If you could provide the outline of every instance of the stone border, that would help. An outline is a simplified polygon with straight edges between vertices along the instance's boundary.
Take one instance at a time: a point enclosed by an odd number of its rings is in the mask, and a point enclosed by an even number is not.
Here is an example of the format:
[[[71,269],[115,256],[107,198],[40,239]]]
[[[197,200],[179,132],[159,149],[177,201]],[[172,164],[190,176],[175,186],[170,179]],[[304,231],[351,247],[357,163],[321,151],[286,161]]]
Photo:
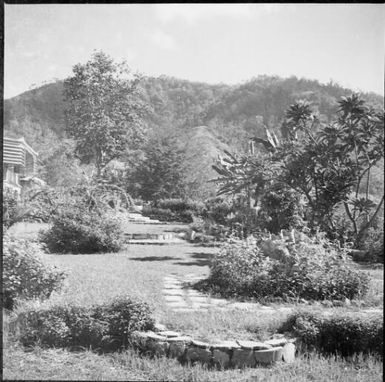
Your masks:
[[[295,340],[290,340],[283,338],[276,338],[263,342],[235,340],[237,341],[222,341],[218,343],[208,343],[195,340],[189,336],[185,336],[180,333],[168,330],[162,325],[158,324],[153,331],[142,332],[138,331],[131,333],[130,338],[131,345],[142,354],[149,356],[163,356],[176,359],[183,364],[188,364],[201,363],[211,367],[230,368],[256,367],[259,365],[268,365],[280,361],[290,363],[294,361],[296,348],[294,344]]]

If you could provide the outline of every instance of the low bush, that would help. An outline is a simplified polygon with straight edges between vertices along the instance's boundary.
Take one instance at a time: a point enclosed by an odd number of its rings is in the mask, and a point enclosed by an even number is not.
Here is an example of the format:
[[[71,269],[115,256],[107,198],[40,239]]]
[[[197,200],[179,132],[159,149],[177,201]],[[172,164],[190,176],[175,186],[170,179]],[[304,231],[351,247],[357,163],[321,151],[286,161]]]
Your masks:
[[[18,239],[5,235],[3,239],[3,283],[4,307],[11,309],[16,299],[43,299],[48,298],[54,290],[59,290],[65,277],[64,272],[61,272],[44,264],[40,258],[42,251],[39,245],[25,240]]]
[[[58,253],[94,253],[117,252],[122,248],[123,242],[123,238],[120,223],[102,214],[101,215],[95,211],[90,211],[84,208],[71,208],[60,212],[52,220],[52,224],[51,228],[40,235],[40,240],[45,243],[47,247],[51,252]]]
[[[260,239],[256,245],[243,242],[225,244],[214,258],[210,266],[209,286],[215,292],[223,295],[252,297],[259,299],[274,298],[278,297],[289,300],[299,298],[313,300],[334,299],[339,300],[347,298],[351,299],[365,294],[369,287],[369,276],[365,273],[353,269],[349,260],[345,253],[320,243],[310,242],[288,243],[283,240],[270,240]]]
[[[18,320],[19,324],[19,339],[24,346],[32,346],[37,344],[49,347],[80,347],[104,350],[115,350],[128,345],[128,335],[135,330],[149,330],[153,328],[154,322],[150,315],[150,309],[146,303],[124,296],[117,298],[109,304],[89,307],[70,306],[32,307],[19,314]]]
[[[145,216],[162,221],[172,222],[170,221],[178,222],[191,223],[194,216],[200,216],[204,209],[204,203],[196,201],[179,199],[162,199],[151,202],[151,205],[143,206],[142,213]]]
[[[182,213],[185,211],[191,211],[198,215],[200,215],[204,208],[204,203],[196,201],[179,199],[164,199],[153,202],[153,206],[162,209],[167,209],[173,212],[178,213]]]
[[[212,220],[215,223],[223,225],[226,225],[230,222],[228,217],[230,214],[235,212],[234,208],[232,203],[222,198],[218,197],[216,198],[210,199],[206,201],[204,210],[202,213],[202,217]]]
[[[356,353],[376,353],[382,356],[383,352],[383,318],[381,314],[373,315],[360,315],[349,313],[336,313],[332,316],[326,316],[319,312],[312,312],[305,311],[295,313],[289,317],[285,323],[279,329],[280,332],[291,332],[300,342],[305,349],[312,350],[317,350],[324,353],[337,354],[344,356],[350,356]]]

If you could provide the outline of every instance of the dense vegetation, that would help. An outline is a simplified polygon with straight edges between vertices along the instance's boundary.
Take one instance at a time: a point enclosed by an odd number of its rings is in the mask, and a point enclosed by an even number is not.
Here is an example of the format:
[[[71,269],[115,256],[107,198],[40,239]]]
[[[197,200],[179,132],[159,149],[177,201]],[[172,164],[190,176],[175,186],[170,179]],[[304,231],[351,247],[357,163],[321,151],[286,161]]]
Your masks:
[[[39,345],[55,347],[90,348],[101,350],[117,350],[128,345],[130,333],[136,330],[152,330],[154,323],[149,307],[145,302],[126,296],[119,296],[107,304],[88,307],[72,306],[30,307],[19,314],[19,339],[24,346]]]
[[[47,299],[54,290],[59,290],[65,277],[64,273],[45,265],[41,259],[43,252],[38,244],[18,239],[6,235],[3,239],[3,306],[8,309],[12,309],[17,300],[34,299]]]
[[[310,101],[322,120],[331,121],[338,108],[337,100],[352,93],[334,83],[324,84],[314,81],[292,77],[285,79],[277,77],[260,76],[240,85],[235,86],[202,84],[163,76],[158,78],[142,77],[135,95],[136,102],[147,105],[143,118],[149,137],[155,135],[160,137],[173,135],[178,139],[180,149],[185,152],[183,163],[186,169],[183,182],[188,184],[186,196],[204,199],[215,194],[215,185],[206,183],[214,174],[211,169],[212,162],[223,150],[240,151],[245,149],[250,137],[259,136],[264,133],[264,124],[278,135],[287,108],[297,100],[302,99]],[[73,157],[74,147],[62,138],[66,136],[66,125],[64,111],[67,107],[63,95],[63,82],[59,81],[27,92],[4,102],[4,125],[5,133],[14,136],[23,136],[39,152],[42,163],[42,174],[52,186],[64,181],[71,182],[79,174],[77,160]],[[372,105],[377,107],[382,105],[383,98],[375,94],[364,94],[364,98]],[[378,179],[378,190],[383,187],[381,166],[375,166],[372,172],[372,179]],[[136,161],[138,153],[131,152],[120,159],[131,168]],[[139,157],[146,157],[148,145],[141,147]],[[61,148],[66,143],[66,149]]]
[[[258,242],[253,244],[239,243],[228,244],[222,247],[220,251],[214,258],[210,266],[210,277],[202,285],[215,293],[226,296],[244,296],[261,300],[277,298],[290,301],[302,298],[308,300],[338,300],[359,298],[367,292],[369,284],[369,279],[366,275],[352,269],[349,259],[337,248],[326,241],[317,239],[308,239],[294,242],[288,242],[283,239],[271,240],[260,236]]]
[[[307,350],[316,350],[328,354],[336,354],[344,356],[351,356],[358,353],[366,354],[371,353],[383,358],[383,318],[381,314],[370,315],[372,316],[340,312],[332,316],[326,316],[313,311],[308,311],[300,311],[290,316],[280,329],[282,331],[291,331],[298,339],[303,348]]]

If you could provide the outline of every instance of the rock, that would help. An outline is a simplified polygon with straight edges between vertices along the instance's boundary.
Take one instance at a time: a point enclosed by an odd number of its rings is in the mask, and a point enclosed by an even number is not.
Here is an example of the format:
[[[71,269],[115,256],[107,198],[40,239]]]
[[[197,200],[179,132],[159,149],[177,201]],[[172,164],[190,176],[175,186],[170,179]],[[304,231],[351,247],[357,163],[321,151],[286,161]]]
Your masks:
[[[192,342],[192,338],[187,336],[179,336],[177,337],[173,337],[167,338],[167,342],[171,343],[182,342],[180,343],[190,344]]]
[[[225,351],[214,349],[213,352],[213,359],[214,365],[218,366],[221,368],[226,368],[229,366],[230,362],[230,358],[229,354]]]
[[[271,346],[272,347],[279,347],[285,345],[288,341],[284,338],[275,338],[277,339],[273,339],[266,341],[265,340],[265,344],[267,344]]]
[[[158,335],[168,337],[166,338],[173,337],[179,337],[180,335],[180,333],[173,331],[161,331],[163,332],[159,332]]]
[[[228,350],[234,349],[241,348],[239,344],[235,341],[221,341],[223,342],[213,344],[210,346],[212,349],[225,350],[227,349]]]
[[[255,356],[254,358],[254,353],[252,350],[242,349],[235,349],[232,356],[231,361],[232,365],[236,367],[242,368],[243,367],[254,367],[256,363]]]
[[[167,338],[164,336],[162,336],[158,334],[151,332],[147,332],[146,334],[148,339],[158,341],[165,341]]]
[[[246,341],[236,341],[241,348],[251,350],[260,350],[269,349],[273,346],[266,342],[262,343],[264,342]]]
[[[296,348],[294,344],[292,343],[288,343],[283,346],[282,355],[282,360],[287,363],[289,363],[294,362],[295,358],[295,352]]]
[[[206,363],[206,364],[210,363],[212,359],[212,355],[210,350],[193,346],[195,347],[189,347],[186,352],[186,361],[189,362],[194,363],[198,361],[201,363]]]
[[[167,329],[165,325],[158,323],[154,325],[154,331],[157,332],[167,331]]]
[[[202,348],[209,348],[210,346],[210,344],[208,343],[196,340],[192,340],[192,344],[197,347]]]
[[[169,357],[172,358],[176,358],[180,360],[183,358],[186,348],[185,342],[171,342],[169,346]]]
[[[255,359],[256,362],[262,364],[270,364],[274,362],[279,361],[282,359],[282,355],[283,349],[282,347],[276,347],[266,350],[260,350],[254,351],[254,355]]]
[[[152,341],[148,341],[147,345],[147,349],[155,356],[159,357],[166,356],[168,350],[169,344],[166,342],[155,341],[151,340]]]
[[[346,306],[350,306],[351,304],[351,303],[350,299],[346,298],[345,299],[345,304]]]

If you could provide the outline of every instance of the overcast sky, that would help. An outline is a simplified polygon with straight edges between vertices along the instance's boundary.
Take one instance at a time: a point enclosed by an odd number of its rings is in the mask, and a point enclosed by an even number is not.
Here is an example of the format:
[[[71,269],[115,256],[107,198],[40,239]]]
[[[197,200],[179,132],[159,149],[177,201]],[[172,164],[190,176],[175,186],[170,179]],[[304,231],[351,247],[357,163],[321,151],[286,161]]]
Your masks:
[[[5,56],[4,97],[8,98],[28,90],[32,84],[37,84],[67,77],[76,63],[86,63],[94,49],[102,50],[117,60],[126,60],[131,68],[146,75],[167,75],[200,82],[236,84],[262,74],[286,77],[292,75],[318,80],[325,83],[331,80],[355,90],[373,91],[383,95],[384,73],[385,6],[381,4],[155,4],[116,4],[110,5],[83,4],[5,5]]]

